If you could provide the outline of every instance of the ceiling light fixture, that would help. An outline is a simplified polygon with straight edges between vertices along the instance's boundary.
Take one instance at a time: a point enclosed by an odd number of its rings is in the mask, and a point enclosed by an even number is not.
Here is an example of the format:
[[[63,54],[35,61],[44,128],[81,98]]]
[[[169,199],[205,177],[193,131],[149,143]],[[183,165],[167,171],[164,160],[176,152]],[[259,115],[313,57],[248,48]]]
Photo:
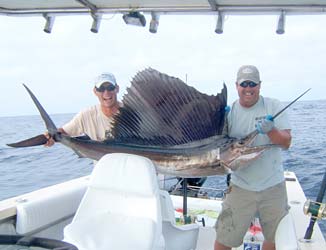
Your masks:
[[[143,26],[143,28],[146,24],[146,21],[145,16],[138,12],[131,12],[127,14],[125,14],[124,13],[123,18],[126,24],[128,24],[138,26]]]

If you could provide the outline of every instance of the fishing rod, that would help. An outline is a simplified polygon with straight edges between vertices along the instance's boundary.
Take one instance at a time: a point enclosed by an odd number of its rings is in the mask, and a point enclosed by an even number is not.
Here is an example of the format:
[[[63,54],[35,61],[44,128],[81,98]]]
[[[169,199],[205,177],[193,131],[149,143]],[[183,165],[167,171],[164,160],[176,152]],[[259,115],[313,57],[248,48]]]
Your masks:
[[[310,222],[307,229],[306,230],[304,238],[306,240],[310,240],[313,232],[313,228],[316,221],[318,219],[326,218],[326,204],[323,204],[322,202],[325,195],[326,187],[326,169],[325,171],[322,182],[321,181],[321,186],[315,202],[308,200],[305,202],[304,207],[304,213],[306,214],[310,214],[311,216]]]

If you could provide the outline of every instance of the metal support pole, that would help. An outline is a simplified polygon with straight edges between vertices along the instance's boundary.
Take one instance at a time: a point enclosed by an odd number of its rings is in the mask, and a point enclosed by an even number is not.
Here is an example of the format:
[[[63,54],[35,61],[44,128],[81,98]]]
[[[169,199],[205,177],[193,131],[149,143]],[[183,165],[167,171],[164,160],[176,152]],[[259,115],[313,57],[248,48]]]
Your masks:
[[[184,177],[182,186],[183,192],[183,215],[185,220],[186,220],[187,214],[187,178],[185,178]]]

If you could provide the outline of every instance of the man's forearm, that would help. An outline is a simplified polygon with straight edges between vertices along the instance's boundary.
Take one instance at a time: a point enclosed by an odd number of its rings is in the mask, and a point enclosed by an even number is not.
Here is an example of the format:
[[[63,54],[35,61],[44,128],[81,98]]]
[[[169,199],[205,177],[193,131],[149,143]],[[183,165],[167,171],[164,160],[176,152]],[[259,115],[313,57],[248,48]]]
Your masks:
[[[287,149],[290,147],[292,138],[291,134],[291,130],[279,130],[275,128],[274,128],[267,134],[272,142],[272,143],[280,146],[285,149]]]

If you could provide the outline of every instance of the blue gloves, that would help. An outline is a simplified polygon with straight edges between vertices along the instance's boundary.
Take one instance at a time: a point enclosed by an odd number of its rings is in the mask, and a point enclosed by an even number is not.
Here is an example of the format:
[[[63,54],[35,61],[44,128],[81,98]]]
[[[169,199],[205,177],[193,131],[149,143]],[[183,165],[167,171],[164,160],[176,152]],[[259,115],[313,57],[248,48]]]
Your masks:
[[[266,134],[271,131],[274,127],[274,123],[273,118],[271,115],[267,115],[264,120],[259,120],[256,125],[256,127],[257,131],[261,134]]]

